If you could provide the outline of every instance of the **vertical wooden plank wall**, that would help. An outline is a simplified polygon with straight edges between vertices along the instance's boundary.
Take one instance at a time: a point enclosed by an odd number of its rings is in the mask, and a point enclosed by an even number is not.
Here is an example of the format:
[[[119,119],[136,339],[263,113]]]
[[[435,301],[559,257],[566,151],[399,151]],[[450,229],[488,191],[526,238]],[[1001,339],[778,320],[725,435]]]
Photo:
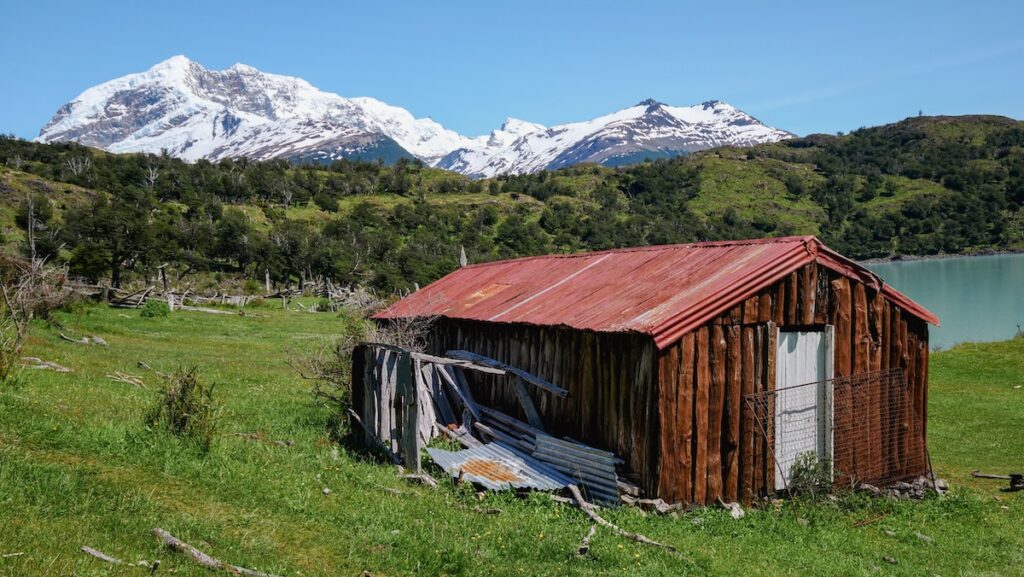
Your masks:
[[[835,436],[837,447],[846,439],[867,438],[870,442],[846,444],[853,450],[836,454],[836,468],[841,471],[863,471],[864,475],[902,477],[924,473],[906,466],[923,462],[924,445],[922,436],[889,432],[921,430],[925,419],[928,347],[926,324],[908,315],[873,288],[814,264],[794,272],[658,353],[658,404],[662,437],[658,446],[657,496],[671,502],[708,503],[721,499],[748,502],[774,492],[774,466],[772,452],[742,396],[775,388],[775,341],[769,322],[784,330],[835,325],[835,376],[840,377],[897,367],[905,367],[916,420],[891,429],[889,407],[897,391],[878,391],[869,398],[867,388],[854,393],[858,398],[836,398],[836,407],[862,406],[861,415],[839,410],[835,416]],[[836,394],[850,394],[848,389],[840,388]]]

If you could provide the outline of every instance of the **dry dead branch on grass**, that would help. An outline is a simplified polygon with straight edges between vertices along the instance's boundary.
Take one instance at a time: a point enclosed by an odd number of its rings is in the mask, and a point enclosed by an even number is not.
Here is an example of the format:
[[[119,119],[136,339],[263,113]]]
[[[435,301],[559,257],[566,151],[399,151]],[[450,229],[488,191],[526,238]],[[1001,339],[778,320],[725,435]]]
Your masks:
[[[661,548],[682,559],[686,558],[673,546],[657,542],[639,534],[627,531],[606,520],[595,512],[594,506],[585,500],[577,486],[570,484],[568,488],[574,499],[577,506],[592,520],[596,523],[610,529],[617,534],[625,538],[641,543]]]
[[[37,357],[21,357],[22,362],[21,366],[31,369],[53,370],[57,372],[66,373],[74,372],[69,368],[50,361],[45,361]]]
[[[431,488],[437,488],[438,485],[436,480],[428,474],[403,474],[399,477],[405,480],[422,484]]]
[[[597,524],[591,525],[588,531],[581,540],[581,544],[577,549],[576,554],[582,557],[588,555],[590,550],[590,541],[596,532]]]
[[[269,438],[264,434],[260,432],[237,432],[233,435],[252,441],[265,443],[283,447],[290,447],[294,445],[294,441],[289,439],[285,440],[274,440]]]
[[[88,546],[84,546],[80,549],[85,553],[93,557],[108,563],[117,565],[124,563],[120,560]]]
[[[140,377],[118,371],[116,371],[112,374],[106,375],[108,379],[115,381],[133,385],[142,388],[148,388]]]
[[[151,575],[156,573],[161,563],[160,559],[152,562],[142,560],[133,565],[111,556],[88,546],[84,546],[80,549],[85,553],[95,558],[110,564],[117,565],[127,565],[147,569]]]
[[[60,332],[60,338],[67,341],[78,344],[108,346],[108,343],[100,337],[93,335],[86,335],[79,339],[72,338]]]
[[[164,529],[155,528],[151,531],[162,541],[165,546],[175,551],[185,554],[198,564],[209,569],[220,570],[249,577],[278,577],[273,575],[229,564],[221,561],[178,539]]]

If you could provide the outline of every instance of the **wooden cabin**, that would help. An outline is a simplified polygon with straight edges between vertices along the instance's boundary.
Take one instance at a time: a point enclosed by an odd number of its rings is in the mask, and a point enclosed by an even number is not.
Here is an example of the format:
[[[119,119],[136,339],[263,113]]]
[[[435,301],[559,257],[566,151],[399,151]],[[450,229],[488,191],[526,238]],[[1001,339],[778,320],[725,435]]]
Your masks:
[[[374,318],[436,317],[429,339],[432,354],[454,349],[473,351],[529,371],[570,391],[566,398],[531,392],[548,431],[614,452],[625,461],[624,469],[647,494],[671,502],[712,503],[718,500],[749,502],[785,488],[796,456],[808,454],[829,465],[835,482],[894,481],[925,474],[928,353],[928,324],[938,324],[936,316],[886,284],[875,274],[823,245],[818,239],[808,236],[621,249],[581,254],[540,256],[466,266],[395,303]],[[477,400],[516,414],[519,406],[509,385],[483,376],[471,383]]]

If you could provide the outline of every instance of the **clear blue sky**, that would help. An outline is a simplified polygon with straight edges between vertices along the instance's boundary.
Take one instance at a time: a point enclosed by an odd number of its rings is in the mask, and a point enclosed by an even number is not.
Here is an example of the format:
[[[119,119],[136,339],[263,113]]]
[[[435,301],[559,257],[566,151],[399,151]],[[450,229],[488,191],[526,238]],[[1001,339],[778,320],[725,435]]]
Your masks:
[[[303,2],[215,1],[197,2],[0,0],[0,132],[32,138],[59,107],[92,85],[148,67],[174,54],[184,54],[211,69],[242,62],[266,71],[302,77],[322,89],[346,96],[372,96],[467,134],[484,134],[509,116],[547,124],[586,119],[650,98],[681,106],[715,98],[732,103],[768,123],[800,134],[846,130],[894,121],[912,115],[986,113],[1024,118],[1024,1],[847,2],[560,2],[556,0],[503,2]]]

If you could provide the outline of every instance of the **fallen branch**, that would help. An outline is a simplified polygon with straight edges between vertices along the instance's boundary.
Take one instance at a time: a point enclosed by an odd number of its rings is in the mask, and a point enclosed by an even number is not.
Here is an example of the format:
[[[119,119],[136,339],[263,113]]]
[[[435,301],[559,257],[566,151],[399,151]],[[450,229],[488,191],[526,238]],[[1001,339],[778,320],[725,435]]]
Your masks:
[[[437,481],[427,474],[404,474],[399,477],[408,481],[418,482],[431,488],[435,488],[438,486]]]
[[[140,377],[116,371],[112,374],[105,375],[110,379],[116,382],[120,382],[133,385],[142,388],[147,388],[146,386]]]
[[[684,559],[686,558],[673,546],[654,541],[640,534],[629,532],[606,520],[596,513],[592,504],[588,503],[583,497],[578,487],[574,483],[567,486],[577,505],[588,517],[596,523],[606,527],[623,537],[641,543],[665,549],[679,558]]]
[[[991,474],[980,473],[980,472],[976,470],[972,472],[972,477],[979,478],[1009,480],[1010,482],[1010,487],[1002,490],[1006,492],[1012,492],[1024,490],[1024,474],[1018,473],[1011,473],[1007,475]]]
[[[250,577],[278,577],[273,575],[225,563],[213,557],[178,539],[165,530],[158,528],[153,528],[152,533],[161,539],[165,546],[178,552],[185,554],[198,564],[209,569],[221,570]]]
[[[22,357],[22,361],[32,364],[22,364],[26,368],[34,369],[53,370],[56,372],[65,373],[73,372],[72,369],[63,366],[53,362],[45,361],[37,357]]]
[[[627,503],[641,508],[641,509],[654,511],[660,514],[665,514],[683,511],[684,507],[678,503],[670,504],[659,498],[655,499],[631,498],[630,502],[625,499],[621,499]]]
[[[11,558],[20,556],[24,555],[24,552],[16,552],[12,553],[9,553],[0,555],[0,558]]]
[[[886,518],[888,514],[881,514],[876,516],[863,519],[854,523],[853,526],[855,529],[861,527],[877,522]]]
[[[597,525],[591,525],[586,535],[582,538],[580,546],[577,549],[576,554],[579,556],[585,556],[589,553],[590,549],[590,542],[596,531]]]
[[[109,556],[102,552],[92,548],[88,546],[83,546],[81,549],[83,552],[91,556],[108,563],[117,565],[118,564],[123,564],[122,560]]]
[[[108,344],[102,337],[85,335],[80,339],[74,339],[60,332],[60,338],[67,341],[78,344],[108,346]]]
[[[1007,480],[1011,479],[1009,475],[993,474],[988,474],[979,472],[978,470],[974,470],[971,474],[974,478],[996,479]]]
[[[567,498],[560,495],[553,494],[549,494],[549,498],[553,501],[557,503],[573,506],[576,506],[577,504],[575,500],[571,498]],[[602,508],[598,505],[590,503],[591,507],[595,510],[599,510]]]
[[[238,432],[233,434],[251,441],[260,442],[271,444],[283,447],[290,447],[294,445],[294,441],[290,440],[275,440],[267,438],[262,432],[254,432],[248,433]]]
[[[203,307],[199,307],[182,305],[178,307],[178,310],[196,312],[200,312],[212,314],[233,315],[237,315],[241,313],[235,311],[221,310]]]

